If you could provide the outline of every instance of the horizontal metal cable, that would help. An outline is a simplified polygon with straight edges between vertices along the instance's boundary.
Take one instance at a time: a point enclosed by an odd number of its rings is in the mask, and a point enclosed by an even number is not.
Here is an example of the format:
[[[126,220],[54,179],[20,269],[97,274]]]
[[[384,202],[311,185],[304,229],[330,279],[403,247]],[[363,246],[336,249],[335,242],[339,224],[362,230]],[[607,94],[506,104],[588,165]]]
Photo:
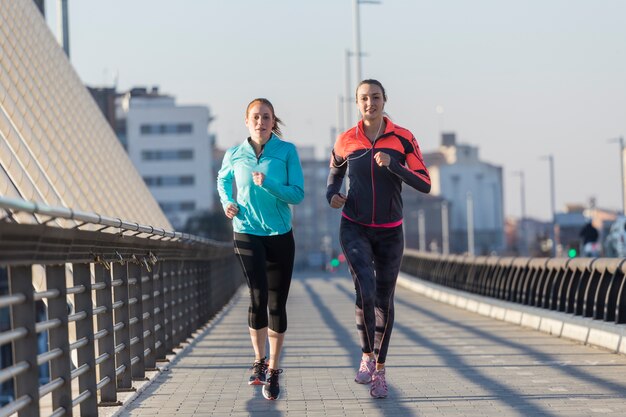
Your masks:
[[[84,364],[79,367],[71,371],[71,379],[73,380],[87,372],[91,369],[89,365],[88,364]]]
[[[55,348],[51,350],[43,353],[42,353],[37,356],[37,362],[38,366],[42,365],[50,361],[58,358],[62,356],[64,351],[60,348]]]
[[[64,407],[58,407],[52,414],[51,413],[49,417],[61,417],[65,415],[66,415],[66,411]]]
[[[84,311],[82,311],[68,316],[68,322],[74,322],[82,320],[87,318],[87,313]]]
[[[75,350],[81,348],[85,346],[89,343],[89,341],[87,337],[82,337],[82,338],[74,342],[69,345],[70,349],[71,350]]]
[[[95,360],[96,365],[99,365],[103,363],[107,360],[111,358],[111,356],[110,354],[105,352],[97,357]]]
[[[60,295],[60,291],[57,289],[50,289],[48,290],[34,293],[33,297],[35,301],[39,301],[45,299],[52,299],[56,298]]]
[[[93,308],[92,313],[95,316],[102,314],[107,312],[107,307],[103,306],[98,306],[100,307]]]
[[[109,333],[110,332],[106,329],[102,329],[94,334],[94,340],[98,340],[108,335]]]
[[[63,386],[65,383],[64,379],[60,377],[57,378],[44,385],[39,387],[39,394],[40,398]]]
[[[126,371],[126,365],[120,365],[115,371],[116,376],[118,376],[122,374]]]
[[[72,407],[75,407],[83,402],[88,399],[91,398],[92,394],[90,390],[86,390],[81,393],[75,398],[73,399],[72,403]]]
[[[41,333],[44,331],[50,330],[61,326],[62,322],[58,319],[53,319],[45,321],[36,323],[35,327],[37,333]]]
[[[97,383],[97,389],[100,390],[112,381],[110,377],[107,376],[103,378]]]
[[[85,286],[81,285],[79,285],[67,289],[67,293],[68,295],[75,294],[79,294],[83,293],[86,289]]]
[[[7,417],[12,415],[16,413],[26,407],[32,402],[32,397],[25,395],[10,403],[0,409],[0,417]]]
[[[0,296],[0,308],[10,307],[10,306],[22,303],[26,300],[26,298],[24,294],[15,294],[11,295],[8,295]]]
[[[25,337],[28,333],[27,328],[21,327],[16,329],[7,331],[0,333],[0,346],[13,342],[21,338]]]
[[[25,372],[29,369],[30,365],[26,361],[22,361],[17,364],[5,368],[0,371],[0,384],[5,382]]]

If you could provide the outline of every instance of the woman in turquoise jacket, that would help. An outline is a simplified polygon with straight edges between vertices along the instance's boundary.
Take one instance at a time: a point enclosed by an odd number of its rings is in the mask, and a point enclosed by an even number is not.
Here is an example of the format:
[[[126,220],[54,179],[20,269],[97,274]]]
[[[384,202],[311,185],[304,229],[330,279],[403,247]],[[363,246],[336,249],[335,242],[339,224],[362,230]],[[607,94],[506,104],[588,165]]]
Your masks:
[[[304,198],[303,173],[295,145],[279,139],[281,121],[275,114],[273,106],[267,99],[257,98],[248,105],[245,120],[250,136],[242,143],[229,149],[225,155],[218,176],[218,190],[224,212],[233,222],[235,252],[240,259],[250,292],[250,304],[248,316],[249,331],[255,354],[249,385],[263,385],[264,398],[276,400],[280,392],[278,380],[280,372],[279,361],[287,326],[286,305],[293,270],[295,249],[292,228],[290,204],[299,204]],[[268,364],[265,347],[269,338],[270,355]],[[233,178],[235,182],[236,197],[233,196]]]

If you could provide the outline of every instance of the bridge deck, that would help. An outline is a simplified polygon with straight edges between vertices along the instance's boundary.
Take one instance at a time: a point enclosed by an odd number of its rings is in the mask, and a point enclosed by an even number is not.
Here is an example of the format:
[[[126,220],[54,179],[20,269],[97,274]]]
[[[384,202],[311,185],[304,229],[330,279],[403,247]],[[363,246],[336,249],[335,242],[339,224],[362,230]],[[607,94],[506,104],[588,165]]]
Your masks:
[[[289,301],[289,325],[282,364],[281,397],[277,402],[263,399],[260,388],[247,385],[248,371],[253,355],[247,332],[247,290],[242,289],[235,299],[202,335],[119,414],[125,416],[308,416],[562,416],[626,415],[626,357],[478,315],[427,299],[399,286],[396,295],[396,320],[387,362],[388,399],[370,399],[367,386],[358,385],[353,380],[360,354],[355,331],[352,281],[345,275],[298,275],[293,281]]]

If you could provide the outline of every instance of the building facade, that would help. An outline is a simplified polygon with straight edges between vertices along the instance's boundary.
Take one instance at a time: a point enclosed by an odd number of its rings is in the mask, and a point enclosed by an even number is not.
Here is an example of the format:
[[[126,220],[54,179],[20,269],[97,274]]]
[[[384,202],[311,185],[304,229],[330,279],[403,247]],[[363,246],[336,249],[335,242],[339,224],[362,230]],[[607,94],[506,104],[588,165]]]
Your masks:
[[[213,136],[208,133],[211,116],[207,106],[181,106],[176,104],[174,97],[160,94],[156,88],[149,90],[140,88],[132,90],[120,97],[118,104],[118,125],[124,125],[124,140],[130,158],[173,226],[178,230],[182,229],[190,216],[199,211],[209,211],[214,209],[216,183],[212,167]]]
[[[502,168],[480,160],[477,147],[465,144],[457,144],[455,133],[442,134],[442,143],[437,151],[423,154],[430,174],[432,183],[431,195],[443,198],[448,202],[449,224],[449,241],[451,253],[466,253],[470,248],[471,231],[473,233],[473,246],[475,255],[486,255],[494,253],[502,253],[505,247]]]
[[[293,207],[293,227],[296,246],[296,269],[326,269],[329,261],[341,253],[339,242],[339,226],[341,215],[341,211],[330,207],[326,198],[326,185],[329,172],[329,159],[315,159],[313,147],[305,147],[299,146],[298,151],[303,171],[305,188],[305,199],[299,204]]]

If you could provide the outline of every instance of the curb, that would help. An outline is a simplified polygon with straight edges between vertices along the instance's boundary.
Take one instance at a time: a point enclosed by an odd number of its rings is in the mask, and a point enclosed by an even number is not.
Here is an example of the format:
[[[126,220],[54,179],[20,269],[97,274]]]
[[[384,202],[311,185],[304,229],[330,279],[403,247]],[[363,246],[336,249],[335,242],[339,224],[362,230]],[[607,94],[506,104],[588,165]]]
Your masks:
[[[431,299],[492,318],[543,332],[552,335],[576,341],[587,345],[606,349],[614,353],[626,355],[626,325],[606,322],[601,322],[592,319],[510,302],[465,292],[429,282],[400,271],[398,281],[399,285]]]

